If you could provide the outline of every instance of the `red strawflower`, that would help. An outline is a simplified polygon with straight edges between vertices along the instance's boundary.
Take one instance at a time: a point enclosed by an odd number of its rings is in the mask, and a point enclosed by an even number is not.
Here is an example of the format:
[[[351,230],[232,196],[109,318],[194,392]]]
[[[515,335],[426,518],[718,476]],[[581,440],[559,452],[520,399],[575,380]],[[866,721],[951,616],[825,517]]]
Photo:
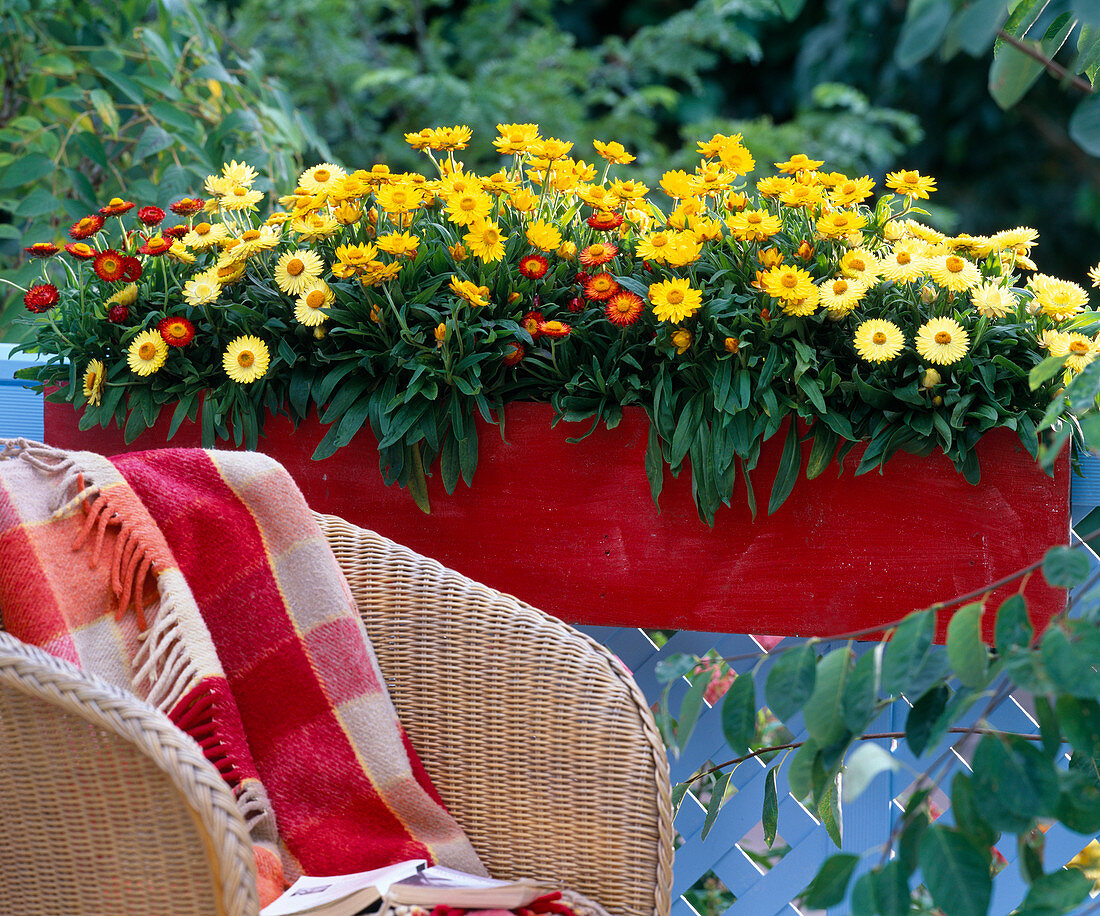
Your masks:
[[[116,197],[111,199],[107,205],[99,209],[99,213],[104,217],[118,215],[126,212],[133,208],[134,204]]]
[[[170,210],[175,214],[187,216],[198,212],[202,210],[204,206],[204,200],[200,198],[184,198],[170,205]]]
[[[574,281],[576,283],[583,286],[590,278],[591,275],[587,272],[583,271],[580,271],[575,274]]]
[[[33,313],[38,314],[44,313],[59,303],[59,293],[57,288],[51,283],[32,285],[24,295],[24,303],[26,308]]]
[[[158,323],[157,328],[162,337],[168,345],[178,347],[186,346],[194,338],[195,330],[194,324],[185,318],[177,316],[168,316]]]
[[[538,311],[530,311],[523,316],[520,323],[533,339],[537,338],[540,332],[539,329],[544,320],[542,313]]]
[[[548,262],[546,258],[541,255],[535,254],[531,254],[520,259],[519,266],[519,270],[522,275],[530,279],[540,279],[547,273],[548,267]]]
[[[156,206],[148,205],[140,208],[137,215],[139,221],[146,225],[151,226],[159,225],[164,219],[166,215],[164,210]]]
[[[89,237],[97,233],[103,227],[105,220],[103,216],[94,214],[84,217],[76,222],[69,228],[69,236],[75,240],[81,240]]]
[[[579,259],[582,264],[587,267],[595,267],[604,265],[613,259],[618,252],[618,247],[607,243],[596,243],[586,247],[580,252]]]
[[[587,219],[587,224],[592,228],[603,231],[609,231],[617,228],[623,224],[623,214],[612,211],[599,211]]]
[[[611,275],[605,272],[601,272],[588,279],[584,285],[584,296],[592,301],[604,301],[609,299],[620,290],[619,285]]]
[[[124,256],[114,249],[108,249],[97,254],[92,265],[96,273],[102,280],[113,282],[123,279],[124,271]]]
[[[645,304],[643,299],[635,293],[623,290],[617,293],[608,300],[605,306],[606,317],[614,324],[621,327],[625,327],[634,323],[640,315]]]
[[[115,303],[107,312],[107,320],[116,324],[124,323],[128,319],[129,313],[129,307],[120,303]]]
[[[521,343],[513,342],[507,345],[505,353],[502,360],[506,366],[515,366],[525,357],[525,348]]]
[[[584,301],[578,297],[573,297],[568,304],[569,311],[575,313],[581,311],[584,307]]]
[[[59,251],[59,247],[51,243],[45,242],[38,242],[24,249],[31,257],[40,258],[46,258],[51,257]]]
[[[87,260],[94,259],[98,252],[91,246],[83,242],[74,242],[64,245],[65,251],[75,258],[82,260]]]
[[[186,225],[181,224],[168,228],[164,229],[160,232],[162,236],[176,240],[180,240],[190,231]]]
[[[159,235],[148,238],[143,245],[138,248],[139,253],[152,256],[157,256],[165,254],[174,244],[174,239]]]
[[[558,339],[566,337],[571,333],[572,329],[569,324],[555,320],[539,322],[539,331],[540,335],[554,339]]]
[[[122,279],[126,282],[130,283],[135,282],[141,277],[143,271],[141,263],[137,257],[129,256],[123,257],[123,270]]]

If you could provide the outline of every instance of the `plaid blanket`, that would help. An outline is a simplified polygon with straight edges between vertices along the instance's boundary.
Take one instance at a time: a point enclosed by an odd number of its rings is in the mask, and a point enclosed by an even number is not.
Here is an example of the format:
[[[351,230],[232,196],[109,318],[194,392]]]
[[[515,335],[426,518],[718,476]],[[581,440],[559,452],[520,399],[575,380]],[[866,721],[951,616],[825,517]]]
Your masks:
[[[252,835],[263,905],[301,873],[325,875],[362,871],[409,858],[422,858],[478,874],[486,873],[462,830],[446,811],[398,721],[343,575],[296,485],[279,464],[260,454],[172,449],[107,458],[87,452],[64,452],[31,443],[0,440],[0,518],[0,602],[5,627],[14,635],[140,695],[192,735],[232,789]]]

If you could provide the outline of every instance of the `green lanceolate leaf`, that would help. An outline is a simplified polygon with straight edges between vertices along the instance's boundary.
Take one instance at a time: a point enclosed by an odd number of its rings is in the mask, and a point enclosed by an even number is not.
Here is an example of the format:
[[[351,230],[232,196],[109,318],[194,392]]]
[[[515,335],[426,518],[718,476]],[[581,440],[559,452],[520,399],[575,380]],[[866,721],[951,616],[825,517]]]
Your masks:
[[[897,628],[885,651],[882,668],[883,690],[891,694],[908,693],[930,652],[935,631],[935,614],[931,611],[923,611],[908,615]]]
[[[1041,643],[1041,655],[1046,672],[1055,685],[1066,693],[1086,700],[1100,696],[1100,672],[1095,667],[1100,659],[1100,631],[1090,625],[1074,626],[1074,622],[1067,625],[1072,628],[1072,636],[1058,625],[1051,625],[1044,634]]]
[[[864,652],[857,660],[849,676],[842,700],[842,712],[846,728],[855,735],[861,733],[874,716],[877,707],[883,647],[880,645],[869,651]]]
[[[696,725],[704,703],[704,696],[710,677],[709,671],[696,676],[696,678],[682,701],[677,722],[677,750],[682,753],[690,739]]]
[[[1059,796],[1058,776],[1054,763],[1030,742],[1020,738],[983,735],[974,753],[972,779],[976,797],[981,798],[983,816],[993,828],[1015,832],[1026,830],[1035,818],[1053,816]]]
[[[954,823],[958,829],[971,837],[979,846],[988,847],[997,841],[999,834],[991,828],[981,813],[981,807],[976,796],[972,776],[958,771],[953,778],[951,788],[951,798]]]
[[[1046,916],[1053,916],[1070,913],[1089,896],[1093,884],[1092,879],[1079,869],[1069,868],[1040,876],[1033,883],[1023,903],[1021,916],[1029,912]]]
[[[748,751],[755,733],[756,719],[755,684],[751,675],[743,674],[735,678],[723,699],[721,718],[723,733],[730,747],[735,754],[742,754]]]
[[[1077,752],[1086,757],[1100,756],[1100,704],[1094,699],[1080,699],[1070,696],[1060,696],[1056,703],[1056,711],[1061,728],[1070,744]]]
[[[768,514],[774,513],[783,503],[793,488],[799,474],[801,459],[801,451],[796,423],[791,420],[788,430],[775,481],[773,485],[769,501]]]
[[[786,722],[793,718],[810,698],[814,689],[817,663],[811,643],[803,642],[796,647],[782,651],[779,657],[768,672],[765,687],[766,700],[769,708],[778,718]]]
[[[819,747],[827,747],[840,739],[846,731],[842,709],[843,696],[850,670],[852,650],[846,646],[832,651],[818,663],[814,689],[803,710],[807,730]]]
[[[704,822],[701,832],[701,839],[705,840],[713,826],[720,810],[725,800],[725,796],[730,779],[732,775],[732,770],[721,774],[714,785],[708,805]]]
[[[919,846],[919,859],[923,877],[934,902],[949,916],[987,916],[992,892],[992,880],[987,859],[974,842],[962,833],[940,826],[932,826],[925,833]]]
[[[947,705],[951,690],[946,685],[940,684],[925,692],[911,707],[907,716],[905,730],[906,740],[910,748],[916,756],[922,755],[929,745],[929,741],[935,733],[937,723]]]
[[[904,69],[912,67],[936,51],[951,19],[953,11],[951,3],[946,0],[933,0],[915,7],[918,11],[908,19],[903,26],[894,52],[895,62]]]
[[[812,479],[818,476],[828,467],[834,456],[839,439],[837,433],[823,423],[817,422],[814,428],[814,441],[807,462],[805,473],[807,479]]]
[[[837,780],[834,778],[831,782],[828,791],[824,792],[817,806],[817,812],[823,826],[836,847],[841,848],[843,827],[841,818],[842,812],[840,804]]]
[[[947,651],[951,666],[955,674],[963,685],[977,689],[985,686],[989,675],[989,651],[981,637],[981,619],[983,606],[979,601],[965,606],[955,611],[948,625],[947,638]]]
[[[995,625],[995,645],[999,655],[1006,657],[1013,648],[1027,648],[1030,644],[1033,633],[1033,629],[1027,614],[1026,602],[1022,595],[1016,594],[1005,601],[998,610]]]
[[[1063,369],[1067,356],[1049,356],[1030,370],[1028,376],[1029,386],[1032,391],[1038,389],[1041,385],[1055,376]]]
[[[825,909],[838,904],[844,899],[851,876],[859,860],[858,856],[846,853],[830,856],[822,865],[813,879],[801,895],[803,906],[808,909]]]
[[[899,761],[884,748],[872,741],[865,741],[846,759],[842,782],[842,799],[846,804],[856,800],[878,775],[884,772],[896,771],[900,765]]]
[[[766,778],[761,820],[765,842],[770,850],[777,834],[778,810],[776,781],[779,767],[774,765],[768,772]]]

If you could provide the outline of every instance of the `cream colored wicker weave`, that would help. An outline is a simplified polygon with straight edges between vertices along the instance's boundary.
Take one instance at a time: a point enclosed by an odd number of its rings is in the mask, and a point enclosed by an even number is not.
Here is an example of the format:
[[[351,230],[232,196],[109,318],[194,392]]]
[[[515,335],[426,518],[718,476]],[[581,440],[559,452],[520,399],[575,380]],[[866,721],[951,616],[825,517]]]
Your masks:
[[[318,516],[356,596],[400,716],[442,796],[469,835],[490,871],[502,877],[543,875],[595,900],[617,916],[667,916],[670,906],[672,831],[667,761],[648,706],[629,674],[602,646],[528,605],[480,585],[373,533],[331,517]],[[190,739],[148,705],[0,632],[0,906],[14,916],[256,916],[251,847],[230,793]]]

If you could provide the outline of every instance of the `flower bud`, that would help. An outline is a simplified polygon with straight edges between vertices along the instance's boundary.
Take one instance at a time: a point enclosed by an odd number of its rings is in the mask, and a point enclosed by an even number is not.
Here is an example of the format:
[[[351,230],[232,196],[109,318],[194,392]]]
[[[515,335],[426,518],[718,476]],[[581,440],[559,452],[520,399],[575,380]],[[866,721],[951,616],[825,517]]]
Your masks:
[[[796,253],[798,258],[804,261],[809,261],[814,257],[815,249],[808,241],[804,240],[800,243]]]
[[[739,353],[740,345],[739,337],[726,337],[724,341],[724,348],[728,353],[733,354]]]
[[[921,380],[921,387],[927,390],[932,388],[941,382],[941,377],[938,371],[933,368],[928,368],[924,373]]]
[[[933,287],[929,285],[924,285],[920,291],[920,299],[923,304],[928,305],[932,303],[937,296]]]
[[[129,308],[122,304],[116,304],[107,311],[107,318],[110,322],[118,324],[124,323],[129,318]]]
[[[580,312],[584,307],[584,303],[582,299],[578,297],[575,297],[570,300],[568,307],[570,312]]]
[[[322,326],[314,327],[313,332],[315,339],[320,340],[324,338],[327,333],[326,329]]]
[[[536,311],[541,308],[541,295],[537,293],[532,296],[532,310]]]
[[[692,334],[685,328],[679,328],[673,334],[671,339],[672,343],[676,348],[678,354],[682,354],[692,345]]]
[[[465,260],[467,256],[466,248],[460,243],[453,246],[448,246],[448,250],[452,258],[457,262]]]
[[[577,247],[575,243],[571,241],[563,241],[557,250],[558,256],[565,260],[575,260],[577,253]]]
[[[438,346],[442,346],[447,337],[448,330],[446,324],[441,322],[434,330],[434,336]]]
[[[370,319],[373,323],[380,324],[382,317],[381,311],[378,305],[373,305],[370,314]]]
[[[509,305],[513,304],[521,299],[521,295],[516,292],[509,293],[508,300],[507,300]]]
[[[943,397],[938,395],[933,397],[932,404],[937,407],[942,406],[943,402]]]

